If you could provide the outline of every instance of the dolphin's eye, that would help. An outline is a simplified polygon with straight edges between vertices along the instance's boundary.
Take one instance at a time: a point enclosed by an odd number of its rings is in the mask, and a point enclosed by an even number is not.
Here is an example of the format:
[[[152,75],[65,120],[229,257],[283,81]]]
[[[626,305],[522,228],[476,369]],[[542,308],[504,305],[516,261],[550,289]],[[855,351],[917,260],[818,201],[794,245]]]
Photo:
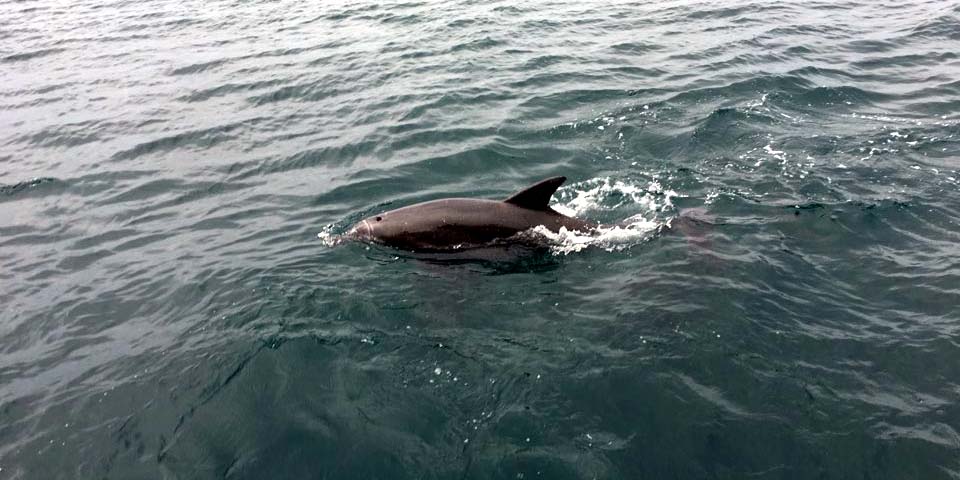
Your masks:
[[[376,219],[375,220],[378,222],[382,220],[382,217],[378,216],[374,218]]]

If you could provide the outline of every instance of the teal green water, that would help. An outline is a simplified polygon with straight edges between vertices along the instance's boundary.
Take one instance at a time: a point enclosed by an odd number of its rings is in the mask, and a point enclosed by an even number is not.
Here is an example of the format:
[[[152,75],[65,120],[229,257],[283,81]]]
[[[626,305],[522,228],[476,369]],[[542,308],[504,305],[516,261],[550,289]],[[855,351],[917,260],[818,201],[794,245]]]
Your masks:
[[[955,2],[717,2],[435,3],[3,1],[0,12],[0,479],[144,478],[731,479],[959,478],[960,466],[960,9]],[[392,250],[327,241],[367,214],[445,196],[498,198],[553,174],[570,178],[554,198],[557,208],[604,223],[631,219],[633,230],[587,238],[556,238],[549,253],[505,262],[426,262]]]

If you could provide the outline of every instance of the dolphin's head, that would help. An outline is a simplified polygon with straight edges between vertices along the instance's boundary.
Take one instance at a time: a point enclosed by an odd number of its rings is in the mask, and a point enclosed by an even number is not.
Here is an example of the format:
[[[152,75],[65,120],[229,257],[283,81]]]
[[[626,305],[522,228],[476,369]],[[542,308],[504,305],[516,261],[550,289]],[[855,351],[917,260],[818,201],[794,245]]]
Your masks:
[[[380,213],[362,220],[355,224],[344,236],[348,239],[368,243],[374,243],[406,250],[414,250],[428,248],[436,244],[438,239],[445,241],[444,233],[451,233],[442,231],[438,232],[437,229],[444,221],[429,214],[423,215],[422,206],[414,206]]]
[[[366,218],[360,221],[347,232],[346,237],[361,241],[383,243],[400,232],[396,225],[390,221],[387,214],[384,213]]]

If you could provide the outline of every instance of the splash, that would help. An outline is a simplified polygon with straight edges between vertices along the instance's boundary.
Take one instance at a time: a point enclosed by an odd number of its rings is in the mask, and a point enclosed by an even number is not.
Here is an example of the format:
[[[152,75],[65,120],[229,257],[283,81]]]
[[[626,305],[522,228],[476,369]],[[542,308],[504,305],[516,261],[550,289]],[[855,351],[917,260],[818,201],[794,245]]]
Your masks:
[[[662,227],[666,226],[669,222],[659,222],[645,220],[623,225],[600,226],[593,232],[584,232],[569,230],[563,227],[555,233],[543,226],[538,226],[531,230],[532,233],[548,240],[552,253],[564,255],[579,252],[589,247],[597,247],[611,252],[624,250],[643,242]]]
[[[597,247],[609,251],[622,251],[645,241],[660,229],[669,225],[674,207],[671,199],[680,196],[677,192],[664,188],[658,180],[652,180],[646,185],[606,177],[570,185],[557,193],[560,202],[551,206],[563,215],[593,218],[614,212],[628,211],[632,213],[626,219],[610,225],[602,225],[592,232],[572,231],[562,227],[558,232],[553,232],[543,226],[536,227],[530,232],[547,240],[553,253],[564,255],[581,251],[589,247]]]
[[[558,193],[561,203],[552,205],[555,210],[569,216],[578,216],[605,209],[611,210],[631,204],[635,205],[649,212],[663,211],[673,207],[672,198],[679,196],[675,191],[664,189],[658,180],[653,180],[645,187],[620,180],[612,180],[607,177],[587,181],[575,184],[562,188]]]
[[[337,228],[335,224],[327,224],[317,235],[318,239],[322,242],[324,246],[331,247],[338,245],[343,241],[343,236],[335,232]]]

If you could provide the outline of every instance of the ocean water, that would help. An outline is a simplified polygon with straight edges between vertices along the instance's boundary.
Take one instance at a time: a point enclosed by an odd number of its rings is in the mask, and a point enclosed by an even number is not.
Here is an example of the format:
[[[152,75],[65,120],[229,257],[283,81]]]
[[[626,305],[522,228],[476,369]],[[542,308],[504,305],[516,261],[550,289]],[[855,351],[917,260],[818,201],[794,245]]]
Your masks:
[[[954,1],[481,2],[101,1],[1,0],[0,10],[0,479],[310,478],[363,479],[960,478],[960,6]],[[592,236],[554,236],[549,252],[506,262],[434,262],[363,244],[331,245],[330,239],[376,211],[446,196],[500,198],[553,174],[570,179],[553,198],[557,209],[601,222],[629,221],[631,228]]]

